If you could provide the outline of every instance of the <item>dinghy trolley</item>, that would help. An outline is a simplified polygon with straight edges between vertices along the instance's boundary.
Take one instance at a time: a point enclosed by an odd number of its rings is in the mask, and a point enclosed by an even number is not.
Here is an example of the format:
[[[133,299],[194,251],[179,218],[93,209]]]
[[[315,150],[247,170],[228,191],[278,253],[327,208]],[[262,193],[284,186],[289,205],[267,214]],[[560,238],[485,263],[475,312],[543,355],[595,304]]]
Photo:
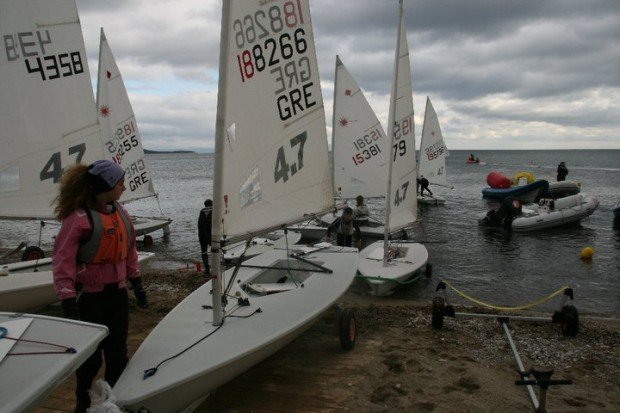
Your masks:
[[[561,333],[565,336],[576,336],[579,329],[579,321],[578,312],[575,306],[566,303],[567,299],[573,300],[573,290],[569,287],[564,287],[547,296],[525,305],[510,307],[492,305],[474,298],[458,290],[448,282],[444,280],[437,285],[436,291],[442,290],[443,297],[437,296],[433,299],[432,308],[432,326],[437,329],[442,329],[444,317],[494,318],[499,322],[506,336],[517,365],[520,379],[515,381],[516,386],[525,386],[534,412],[539,413],[546,413],[546,393],[551,385],[567,385],[572,384],[572,380],[558,379],[552,380],[553,370],[526,370],[517,351],[511,332],[508,326],[510,320],[545,322],[549,321],[561,325]],[[508,316],[504,315],[456,312],[448,300],[447,288],[451,289],[464,298],[478,305],[500,311],[512,311],[528,309],[544,303],[558,296],[562,295],[558,309],[550,317],[522,316]],[[538,398],[532,386],[539,386],[539,393]]]

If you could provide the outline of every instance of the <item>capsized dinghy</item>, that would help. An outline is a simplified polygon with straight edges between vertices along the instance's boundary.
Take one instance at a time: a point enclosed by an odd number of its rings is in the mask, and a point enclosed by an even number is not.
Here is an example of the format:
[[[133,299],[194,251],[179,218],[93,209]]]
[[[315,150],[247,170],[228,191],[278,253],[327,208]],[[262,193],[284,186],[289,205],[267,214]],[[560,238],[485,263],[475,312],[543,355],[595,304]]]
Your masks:
[[[108,333],[106,326],[72,320],[30,314],[0,313],[0,410],[7,413],[33,411],[46,396],[89,357]]]

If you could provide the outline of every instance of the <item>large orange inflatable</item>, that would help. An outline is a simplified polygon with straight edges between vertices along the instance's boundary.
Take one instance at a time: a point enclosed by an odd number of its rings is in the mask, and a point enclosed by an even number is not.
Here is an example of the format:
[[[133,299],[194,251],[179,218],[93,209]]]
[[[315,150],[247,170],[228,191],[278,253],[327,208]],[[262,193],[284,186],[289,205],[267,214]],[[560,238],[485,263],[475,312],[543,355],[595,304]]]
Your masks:
[[[491,188],[496,189],[506,189],[511,187],[511,182],[509,178],[505,176],[500,173],[494,171],[487,174],[487,183]]]

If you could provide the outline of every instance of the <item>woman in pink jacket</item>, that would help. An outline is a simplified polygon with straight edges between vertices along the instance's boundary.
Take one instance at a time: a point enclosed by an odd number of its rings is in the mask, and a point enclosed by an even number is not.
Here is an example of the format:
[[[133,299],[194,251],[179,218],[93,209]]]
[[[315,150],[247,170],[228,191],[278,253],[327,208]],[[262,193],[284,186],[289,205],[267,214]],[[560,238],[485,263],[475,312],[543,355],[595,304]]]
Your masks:
[[[55,241],[53,256],[53,271],[55,287],[66,317],[106,325],[110,332],[96,350],[77,370],[76,405],[75,412],[85,412],[91,403],[88,391],[102,363],[102,352],[106,362],[105,379],[112,387],[127,364],[128,302],[126,279],[132,284],[138,306],[146,308],[147,300],[139,273],[134,229],[130,217],[118,201],[125,189],[124,182],[125,171],[118,165],[108,160],[99,160],[88,166],[76,165],[67,170],[62,179],[55,212],[62,225]]]

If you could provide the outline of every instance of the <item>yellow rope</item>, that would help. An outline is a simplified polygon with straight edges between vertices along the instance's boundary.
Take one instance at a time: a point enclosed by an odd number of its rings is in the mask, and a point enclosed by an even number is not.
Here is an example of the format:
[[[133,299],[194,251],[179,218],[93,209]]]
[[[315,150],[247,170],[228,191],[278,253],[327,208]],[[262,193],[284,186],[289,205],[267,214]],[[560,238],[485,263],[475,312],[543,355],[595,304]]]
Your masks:
[[[486,303],[476,299],[460,291],[453,286],[447,281],[441,281],[453,290],[459,295],[466,299],[482,306],[498,310],[507,311],[513,311],[526,309],[534,307],[544,303],[561,294],[568,288],[571,288],[566,286],[547,296],[533,302],[524,305],[512,307],[502,306],[498,306],[491,304]]]

